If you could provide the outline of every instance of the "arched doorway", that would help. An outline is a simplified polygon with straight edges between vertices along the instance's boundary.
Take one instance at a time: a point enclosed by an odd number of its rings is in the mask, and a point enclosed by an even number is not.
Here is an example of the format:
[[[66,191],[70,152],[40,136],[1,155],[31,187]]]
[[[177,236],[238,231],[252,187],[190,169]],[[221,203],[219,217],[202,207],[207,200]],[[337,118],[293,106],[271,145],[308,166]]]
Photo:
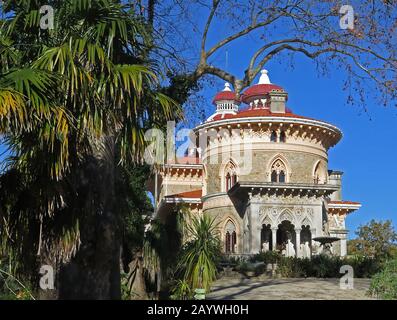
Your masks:
[[[276,249],[281,252],[284,252],[288,250],[288,244],[291,243],[293,244],[293,248],[296,253],[296,237],[295,228],[293,224],[289,221],[288,220],[284,220],[279,224],[277,232],[277,242],[276,240],[277,245]]]
[[[264,224],[262,225],[261,234],[261,250],[262,252],[271,251],[273,250],[272,239],[272,234],[271,225],[269,224]]]

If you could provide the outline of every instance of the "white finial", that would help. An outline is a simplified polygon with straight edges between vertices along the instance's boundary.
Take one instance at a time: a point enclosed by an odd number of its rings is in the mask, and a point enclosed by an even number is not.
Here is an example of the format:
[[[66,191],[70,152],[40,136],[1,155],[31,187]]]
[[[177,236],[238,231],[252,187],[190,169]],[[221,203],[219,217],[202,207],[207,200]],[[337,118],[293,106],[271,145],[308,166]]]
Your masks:
[[[223,91],[232,91],[230,87],[230,84],[227,82],[226,81]]]
[[[268,74],[268,71],[264,69],[262,71],[261,69],[261,74],[258,84],[271,84]]]

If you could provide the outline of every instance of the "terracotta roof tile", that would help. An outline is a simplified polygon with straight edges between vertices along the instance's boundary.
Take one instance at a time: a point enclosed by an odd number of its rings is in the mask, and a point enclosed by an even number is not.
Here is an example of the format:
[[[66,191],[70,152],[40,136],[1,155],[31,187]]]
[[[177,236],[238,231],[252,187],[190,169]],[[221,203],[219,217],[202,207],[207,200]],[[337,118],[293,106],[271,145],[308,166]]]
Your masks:
[[[171,198],[198,198],[198,199],[202,197],[202,190],[200,189],[198,190],[196,190],[184,192],[176,194],[166,196],[166,197]]]
[[[196,157],[190,157],[186,156],[188,157],[181,157],[177,158],[175,162],[168,164],[202,164],[202,162],[200,158]]]
[[[234,119],[250,117],[287,117],[303,119],[316,120],[314,119],[294,114],[292,111],[287,108],[286,113],[273,113],[268,109],[263,109],[265,108],[261,109],[243,109],[236,114],[219,114],[214,116],[210,121],[214,121],[228,119]]]
[[[252,86],[245,90],[242,94],[241,101],[245,102],[251,97],[261,96],[265,96],[267,94],[272,91],[279,91],[284,92],[283,88],[277,85],[273,84],[257,84]]]
[[[217,101],[226,100],[230,100],[239,101],[236,97],[236,96],[235,92],[229,91],[219,91],[215,96],[213,100],[213,104],[214,103]]]

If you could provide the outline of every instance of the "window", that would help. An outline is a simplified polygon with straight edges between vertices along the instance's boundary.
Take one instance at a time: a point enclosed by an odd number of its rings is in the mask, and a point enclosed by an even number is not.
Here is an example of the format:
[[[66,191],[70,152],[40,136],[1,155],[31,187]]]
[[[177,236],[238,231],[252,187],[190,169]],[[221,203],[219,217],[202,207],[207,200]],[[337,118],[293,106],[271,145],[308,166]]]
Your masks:
[[[226,240],[225,245],[226,243],[225,252],[228,253],[236,253],[236,232],[234,231],[231,232],[231,234],[228,230],[226,233]]]
[[[280,134],[280,142],[285,143],[286,141],[286,134],[283,130]]]
[[[225,237],[225,243],[226,247],[225,251],[226,253],[230,253],[231,251],[231,237],[229,231],[227,231]]]
[[[236,171],[236,167],[231,161],[227,166],[226,164],[225,171],[226,175],[225,176],[225,186],[226,192],[230,190],[233,186],[233,185],[237,183],[238,179],[237,173]]]
[[[271,167],[271,182],[285,183],[286,181],[286,167],[284,163],[279,159],[277,159],[273,164]]]
[[[232,253],[236,253],[236,249],[237,239],[236,233],[234,230],[232,233],[232,244],[231,242],[232,246]]]
[[[317,163],[317,164],[314,171],[314,183],[317,184],[326,184],[328,179],[327,169],[326,164],[322,161],[321,161]]]
[[[231,187],[232,184],[231,179],[231,177],[229,171],[226,175],[226,191],[228,191]]]
[[[232,187],[236,182],[237,184],[237,175],[234,173],[232,177]]]
[[[273,142],[277,142],[277,135],[276,131],[272,131],[270,138],[270,141]]]
[[[236,253],[237,241],[236,229],[234,224],[233,222],[229,220],[226,225],[225,228],[225,252],[228,253]]]
[[[278,179],[277,173],[274,169],[271,174],[271,182],[279,182],[277,181]]]
[[[281,183],[285,183],[285,175],[284,171],[281,171],[279,174],[279,182]]]

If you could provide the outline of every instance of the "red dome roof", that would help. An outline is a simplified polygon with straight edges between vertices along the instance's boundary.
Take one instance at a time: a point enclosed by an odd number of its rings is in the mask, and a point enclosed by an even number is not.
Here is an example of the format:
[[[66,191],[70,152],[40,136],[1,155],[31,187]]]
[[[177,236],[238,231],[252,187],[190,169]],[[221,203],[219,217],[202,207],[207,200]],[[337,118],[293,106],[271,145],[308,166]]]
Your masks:
[[[219,91],[215,96],[213,100],[213,104],[215,104],[216,101],[229,100],[239,101],[237,100],[235,92],[229,91]]]
[[[286,112],[284,113],[273,113],[268,109],[245,109],[241,110],[236,114],[234,115],[230,114],[220,115],[222,114],[217,115],[211,119],[211,121],[215,121],[229,119],[234,119],[250,117],[289,117],[293,118],[310,119],[312,118],[310,118],[294,114],[289,108],[286,108]]]
[[[242,101],[245,102],[251,97],[258,96],[262,96],[267,94],[272,91],[283,91],[285,90],[281,87],[277,85],[273,84],[257,84],[250,87],[247,90],[246,89],[242,95]]]

